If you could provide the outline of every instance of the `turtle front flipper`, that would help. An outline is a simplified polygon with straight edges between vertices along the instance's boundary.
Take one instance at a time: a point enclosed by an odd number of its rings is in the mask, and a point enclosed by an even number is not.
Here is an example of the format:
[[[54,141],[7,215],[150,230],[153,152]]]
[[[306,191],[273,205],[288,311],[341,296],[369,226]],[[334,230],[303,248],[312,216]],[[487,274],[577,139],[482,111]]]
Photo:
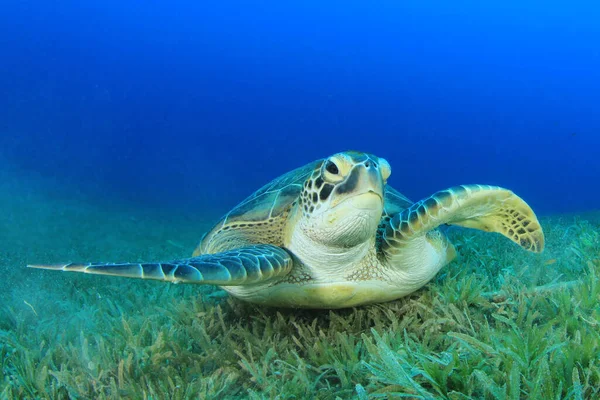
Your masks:
[[[45,269],[80,272],[95,274],[176,282],[233,286],[250,284],[288,275],[294,262],[287,251],[279,247],[271,245],[253,245],[215,254],[203,255],[187,259],[156,263],[95,263],[79,264],[75,263],[48,265],[28,265],[28,267]]]
[[[533,211],[526,202],[509,190],[498,187],[485,185],[461,185],[435,193],[431,196],[416,203],[394,216],[383,226],[381,247],[384,253],[392,255],[398,254],[399,250],[410,244],[416,238],[421,237],[431,230],[443,224],[455,225],[487,231],[500,233],[525,249],[534,252],[541,252],[544,247],[544,235],[541,227]]]

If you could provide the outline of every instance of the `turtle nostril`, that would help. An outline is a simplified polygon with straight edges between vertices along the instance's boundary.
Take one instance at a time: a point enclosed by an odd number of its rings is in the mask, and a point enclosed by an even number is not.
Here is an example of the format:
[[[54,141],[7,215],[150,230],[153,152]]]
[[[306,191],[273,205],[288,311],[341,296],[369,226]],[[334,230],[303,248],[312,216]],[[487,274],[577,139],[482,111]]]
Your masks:
[[[369,168],[371,164],[370,163],[368,160],[366,163],[365,161],[365,165],[368,169]]]

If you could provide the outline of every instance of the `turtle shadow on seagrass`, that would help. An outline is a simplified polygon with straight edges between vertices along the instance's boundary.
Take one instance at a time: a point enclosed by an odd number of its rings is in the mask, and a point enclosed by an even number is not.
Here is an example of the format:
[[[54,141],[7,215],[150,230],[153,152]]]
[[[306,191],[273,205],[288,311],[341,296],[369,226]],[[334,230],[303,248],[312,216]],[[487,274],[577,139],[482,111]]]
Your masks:
[[[485,185],[463,185],[440,191],[416,203],[386,184],[392,169],[385,159],[361,152],[342,152],[314,162],[285,174],[258,190],[222,218],[202,239],[191,258],[163,262],[141,263],[74,263],[54,265],[29,265],[29,267],[178,282],[218,285],[235,297],[251,302],[279,307],[340,308],[393,300],[409,294],[421,288],[455,257],[454,247],[437,227],[447,224],[500,233],[526,250],[540,253],[544,246],[544,233],[534,213],[522,199],[507,189]]]

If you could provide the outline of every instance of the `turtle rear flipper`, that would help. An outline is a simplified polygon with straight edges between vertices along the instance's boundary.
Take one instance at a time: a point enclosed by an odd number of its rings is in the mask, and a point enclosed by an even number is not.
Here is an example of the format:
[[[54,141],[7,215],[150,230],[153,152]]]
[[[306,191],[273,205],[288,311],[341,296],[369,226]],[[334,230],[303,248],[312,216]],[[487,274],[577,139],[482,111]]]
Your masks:
[[[80,264],[74,263],[49,265],[35,264],[27,267],[36,268],[80,272],[95,274],[176,282],[233,286],[240,285],[246,285],[258,282],[264,282],[270,279],[287,275],[291,270],[293,263],[293,259],[287,251],[279,247],[271,245],[253,245],[215,254],[204,255],[187,259],[156,263],[94,263]]]
[[[435,193],[431,196],[416,203],[391,218],[384,228],[382,240],[382,248],[385,253],[391,253],[395,254],[397,249],[406,246],[414,239],[423,235],[442,224],[448,224],[477,229],[489,232],[498,232],[527,250],[540,253],[544,247],[544,235],[541,227],[533,211],[526,202],[509,190],[498,187],[485,185],[461,185]]]

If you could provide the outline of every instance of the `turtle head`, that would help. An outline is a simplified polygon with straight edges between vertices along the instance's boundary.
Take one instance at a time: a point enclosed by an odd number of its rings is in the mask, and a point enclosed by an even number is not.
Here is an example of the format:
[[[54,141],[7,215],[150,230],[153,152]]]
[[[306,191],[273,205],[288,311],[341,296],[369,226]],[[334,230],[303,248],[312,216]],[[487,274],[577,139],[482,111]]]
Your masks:
[[[368,241],[374,237],[383,212],[384,187],[391,172],[390,164],[384,159],[368,154],[356,152],[342,152],[329,157],[322,162],[305,182],[299,201],[299,210],[302,214],[300,221],[300,229],[312,240],[327,246],[352,247]]]

